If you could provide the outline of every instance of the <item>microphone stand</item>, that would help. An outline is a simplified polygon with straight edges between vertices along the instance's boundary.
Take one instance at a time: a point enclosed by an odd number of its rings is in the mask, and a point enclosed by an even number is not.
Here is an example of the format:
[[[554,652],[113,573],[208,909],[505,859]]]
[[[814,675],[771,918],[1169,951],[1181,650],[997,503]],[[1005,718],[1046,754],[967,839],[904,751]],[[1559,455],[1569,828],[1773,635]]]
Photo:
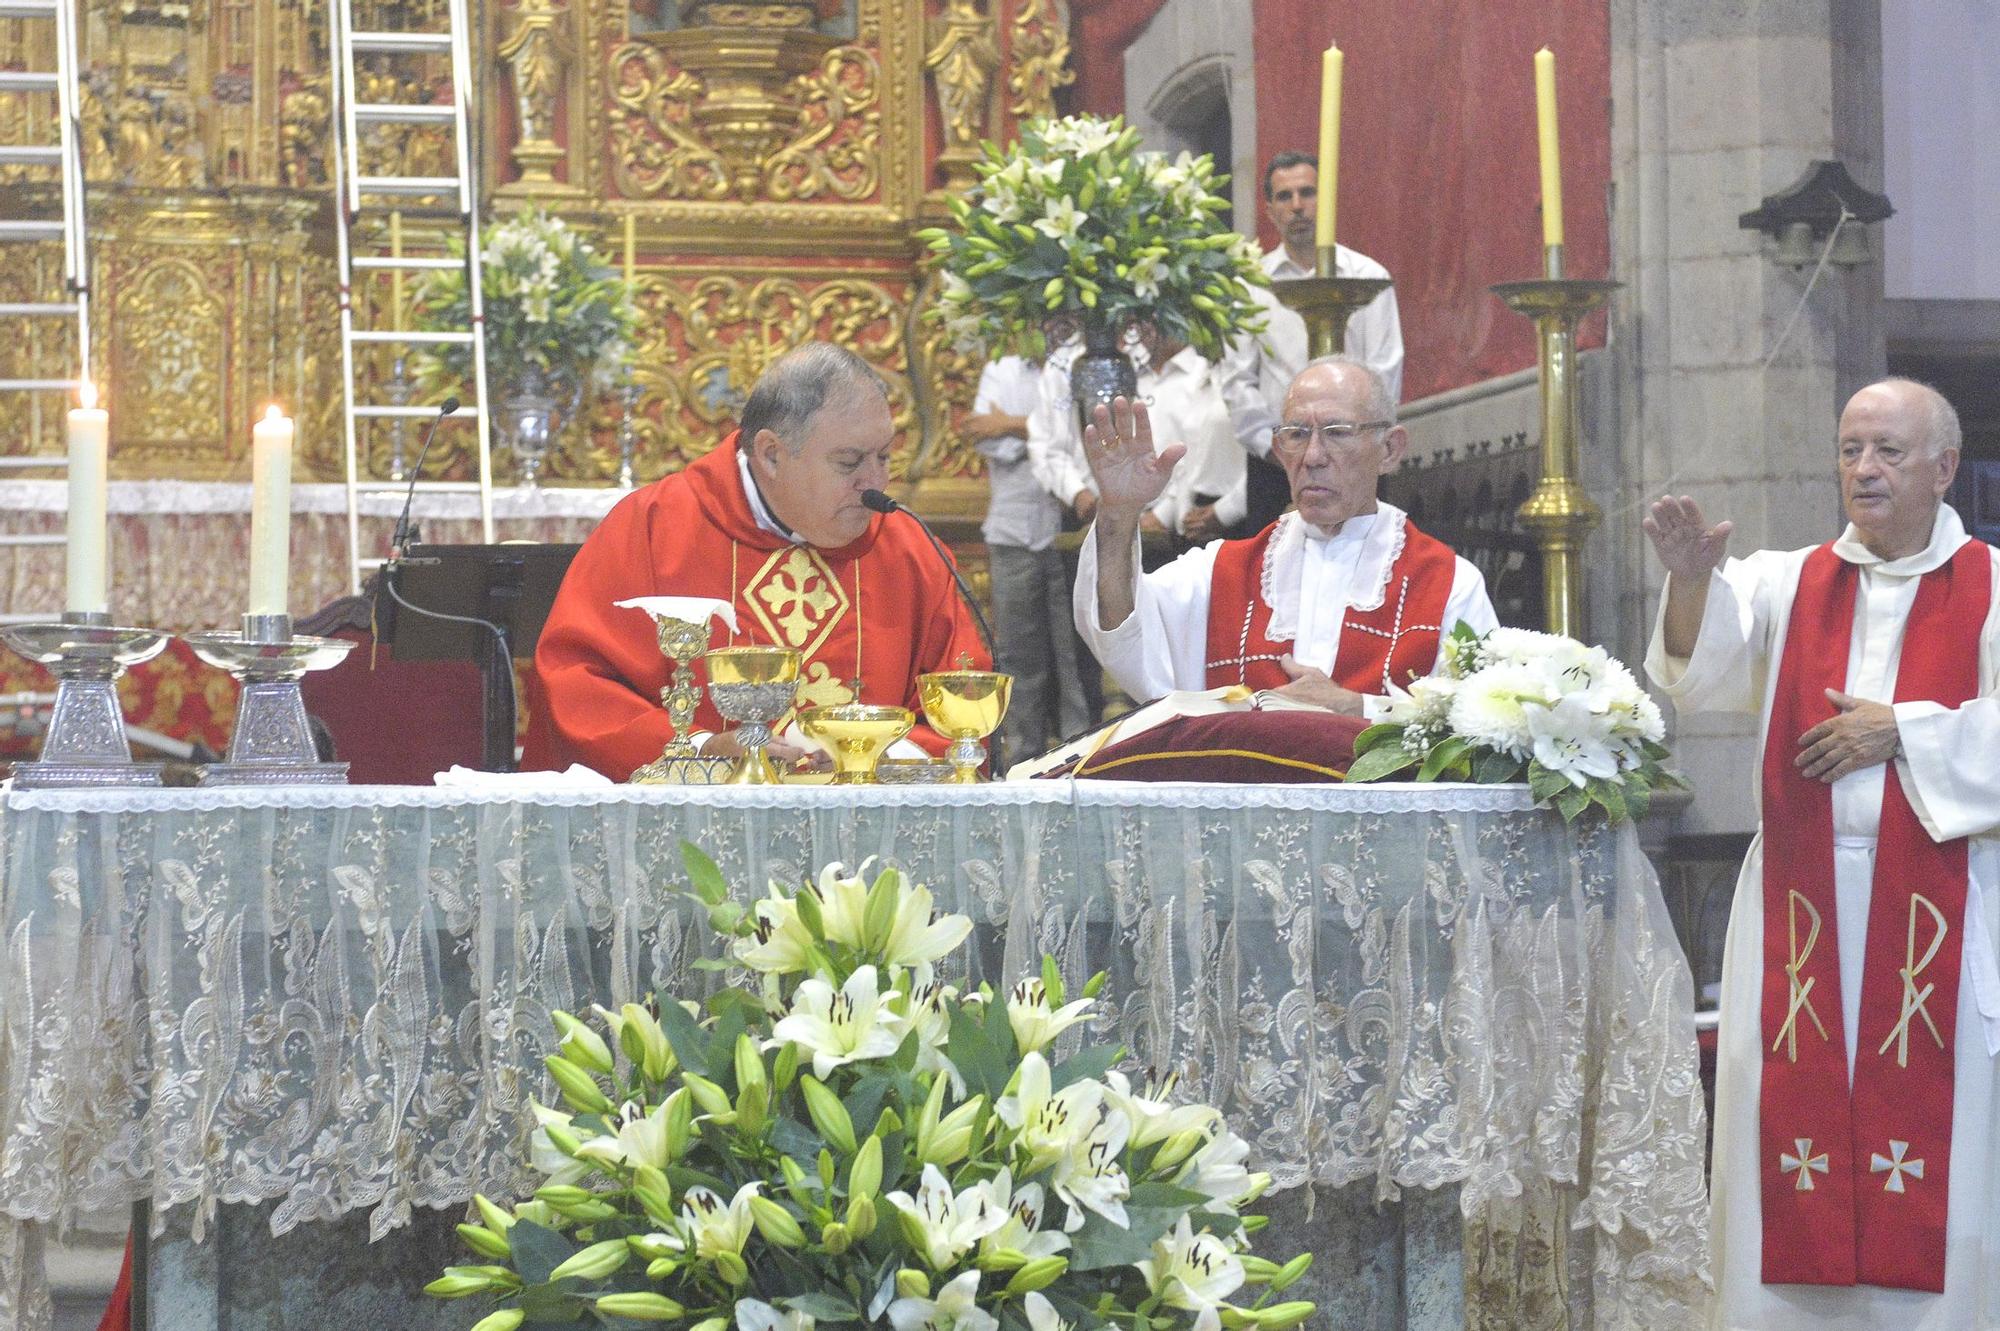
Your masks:
[[[973,614],[978,632],[991,660],[996,660],[993,634],[983,612],[952,558],[935,534],[920,516],[883,491],[871,489],[863,492],[861,498],[866,508],[885,515],[900,512],[911,518],[924,533],[952,578],[959,594]]]
[[[393,569],[407,553],[407,544],[412,534],[411,518],[416,490],[428,452],[440,423],[459,409],[460,403],[458,397],[448,397],[440,405],[438,413],[431,421],[415,464],[411,469],[406,498],[392,535],[391,555],[386,565],[386,569]]]

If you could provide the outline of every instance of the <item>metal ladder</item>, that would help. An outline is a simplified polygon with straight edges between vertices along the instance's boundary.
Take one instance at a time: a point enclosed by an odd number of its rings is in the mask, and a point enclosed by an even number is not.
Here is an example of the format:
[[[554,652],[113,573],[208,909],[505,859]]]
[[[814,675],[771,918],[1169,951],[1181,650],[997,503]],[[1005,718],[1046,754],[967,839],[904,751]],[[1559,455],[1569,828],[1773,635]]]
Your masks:
[[[54,92],[57,102],[58,142],[54,144],[0,144],[0,165],[57,166],[60,176],[61,219],[56,221],[0,216],[0,245],[62,240],[64,286],[69,299],[54,301],[0,302],[0,329],[10,320],[75,319],[78,369],[74,378],[0,378],[0,391],[69,393],[79,390],[90,378],[90,337],[83,173],[77,117],[79,104],[76,0],[0,0],[0,19],[49,20],[54,24],[56,67],[54,71],[0,71],[0,90],[23,93]],[[0,533],[0,547],[63,547],[68,541],[63,534]],[[66,456],[0,457],[0,470],[67,468]],[[50,619],[49,613],[0,612],[0,624]]]
[[[465,345],[471,347],[472,397],[452,417],[474,420],[477,436],[477,482],[416,481],[416,493],[477,493],[484,542],[494,541],[490,429],[486,410],[487,380],[474,155],[469,132],[474,80],[471,68],[467,0],[450,0],[445,32],[391,32],[355,30],[352,0],[329,0],[331,66],[332,170],[336,198],[347,502],[351,593],[359,594],[363,574],[385,562],[379,557],[364,558],[361,547],[360,498],[367,493],[406,493],[410,482],[364,478],[357,424],[362,421],[402,418],[429,422],[440,414],[436,407],[358,401],[356,349],[380,346]],[[370,214],[385,215],[394,201],[439,196],[455,199],[459,225],[463,228],[471,323],[469,329],[431,332],[355,327],[354,274],[385,270],[445,270],[460,267],[458,259],[354,253],[359,233]],[[456,175],[430,178],[363,174],[361,131],[375,125],[449,126],[454,139]],[[449,55],[453,75],[450,105],[359,102],[356,57],[362,55]]]

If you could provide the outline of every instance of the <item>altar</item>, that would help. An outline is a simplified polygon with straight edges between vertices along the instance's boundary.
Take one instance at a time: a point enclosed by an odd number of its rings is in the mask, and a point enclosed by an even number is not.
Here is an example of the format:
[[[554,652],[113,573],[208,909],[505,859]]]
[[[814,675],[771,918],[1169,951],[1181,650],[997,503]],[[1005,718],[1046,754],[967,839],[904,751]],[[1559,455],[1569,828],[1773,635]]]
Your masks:
[[[1693,1327],[1705,1292],[1704,1128],[1687,973],[1650,869],[1629,829],[1570,828],[1512,786],[1233,787],[1048,782],[968,787],[546,790],[487,794],[410,787],[6,793],[0,819],[0,1323],[34,1326],[42,1234],[77,1210],[149,1202],[163,1252],[195,1253],[248,1235],[340,1234],[376,1264],[428,1207],[456,1213],[474,1192],[524,1193],[523,1120],[527,1098],[552,1099],[539,1059],[553,1044],[546,1011],[703,986],[707,931],[680,890],[682,837],[711,853],[740,892],[872,855],[903,867],[976,922],[968,980],[1010,981],[1047,951],[1073,982],[1109,970],[1100,1035],[1223,1109],[1276,1180],[1269,1206],[1290,1245],[1321,1251],[1305,1292],[1335,1327]],[[153,1263],[154,1299],[175,1297],[183,1262]],[[426,1269],[409,1270],[406,1307],[416,1310]],[[456,1307],[422,1312],[426,1324],[458,1326]]]

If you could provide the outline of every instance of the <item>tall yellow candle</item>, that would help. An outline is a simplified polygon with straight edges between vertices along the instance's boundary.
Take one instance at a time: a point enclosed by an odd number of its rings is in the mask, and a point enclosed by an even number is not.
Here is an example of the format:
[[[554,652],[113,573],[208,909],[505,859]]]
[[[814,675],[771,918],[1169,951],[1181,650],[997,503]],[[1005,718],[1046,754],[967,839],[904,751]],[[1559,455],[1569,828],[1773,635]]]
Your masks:
[[[1317,179],[1316,247],[1327,250],[1335,245],[1335,236],[1343,54],[1335,44],[1323,52]]]
[[[1544,246],[1563,245],[1563,217],[1555,75],[1555,58],[1550,50],[1543,48],[1535,56],[1535,74]]]
[[[391,330],[401,330],[404,310],[404,273],[401,268],[391,269],[392,306],[390,326]],[[389,226],[391,257],[400,260],[403,256],[401,215],[399,210],[391,210]]]
[[[273,403],[253,430],[249,615],[278,615],[288,613],[290,494],[294,430],[294,422]]]
[[[623,243],[623,276],[629,290],[635,276],[636,266],[636,228],[634,214],[627,213],[624,218]]]
[[[98,613],[108,611],[107,570],[108,412],[96,406],[95,387],[86,381],[80,389],[80,406],[67,412],[68,505],[66,548],[66,611],[73,613]]]

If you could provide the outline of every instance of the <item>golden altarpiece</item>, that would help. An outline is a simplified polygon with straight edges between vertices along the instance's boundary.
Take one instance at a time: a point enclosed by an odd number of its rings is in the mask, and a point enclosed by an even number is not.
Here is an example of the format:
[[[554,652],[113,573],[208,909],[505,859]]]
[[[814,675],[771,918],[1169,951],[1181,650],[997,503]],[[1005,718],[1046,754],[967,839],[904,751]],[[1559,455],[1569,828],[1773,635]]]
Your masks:
[[[483,72],[477,131],[489,212],[539,203],[595,235],[615,263],[631,218],[642,324],[632,425],[641,481],[680,467],[724,435],[748,386],[778,351],[814,335],[850,345],[889,381],[902,441],[894,468],[931,515],[976,519],[984,499],[977,454],[953,434],[952,417],[969,404],[979,370],[919,318],[927,294],[912,233],[935,217],[945,191],[965,187],[980,138],[1008,135],[1018,119],[1047,112],[1068,74],[1066,0],[489,0],[476,4],[475,63]],[[322,0],[81,0],[82,98],[97,374],[109,387],[115,479],[227,480],[246,475],[250,421],[274,398],[299,417],[299,480],[337,480],[341,473],[339,347],[328,154],[327,18]],[[544,474],[556,486],[608,484],[616,471],[616,400],[598,400],[568,431]],[[0,449],[17,454],[59,451],[63,402],[9,393],[0,402]],[[441,130],[383,126],[364,146],[380,174],[426,175],[450,148]],[[443,72],[442,56],[361,57],[372,101],[421,101]],[[55,297],[62,256],[54,243],[41,253],[16,245],[0,274],[0,302]],[[0,375],[63,372],[69,335],[57,329],[0,345]],[[0,133],[14,143],[52,134],[53,94],[0,92]],[[356,22],[376,31],[438,27],[445,0],[363,3]],[[47,67],[35,25],[0,19],[0,67]],[[0,186],[53,216],[58,194],[48,168],[6,166]],[[401,225],[410,253],[423,252],[428,219],[413,207]],[[386,273],[355,300],[400,303]],[[363,445],[380,465],[388,439],[371,436]]]

